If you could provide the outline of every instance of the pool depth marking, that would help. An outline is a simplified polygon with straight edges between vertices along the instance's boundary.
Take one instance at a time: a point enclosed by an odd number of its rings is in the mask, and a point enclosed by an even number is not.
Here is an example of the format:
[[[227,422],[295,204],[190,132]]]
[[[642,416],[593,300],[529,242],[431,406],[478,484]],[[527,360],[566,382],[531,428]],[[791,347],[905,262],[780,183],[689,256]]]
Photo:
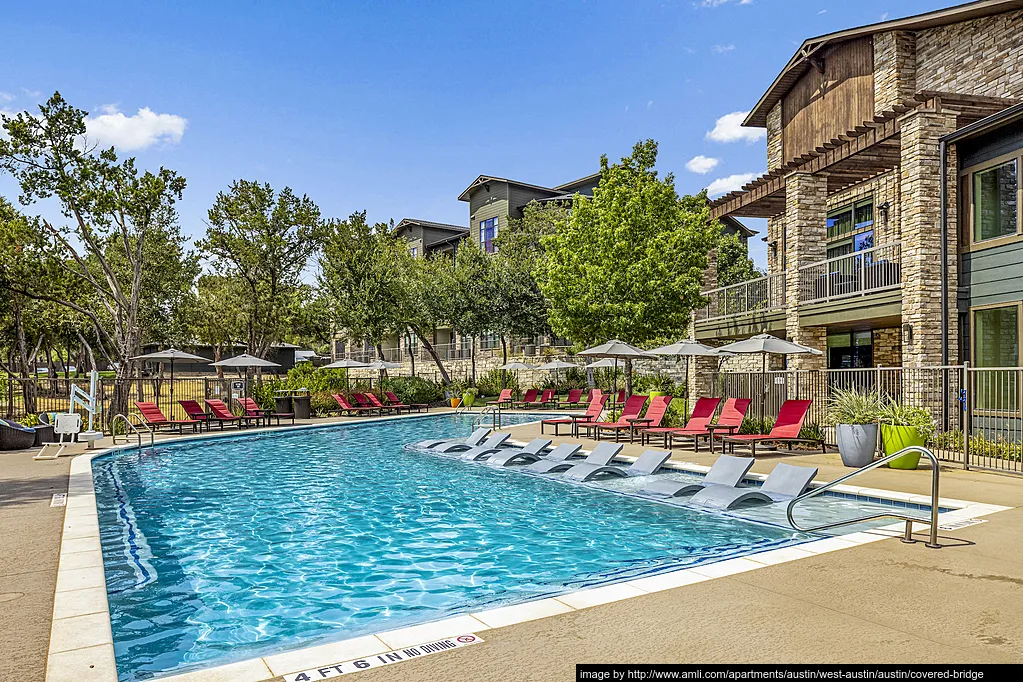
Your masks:
[[[434,641],[424,644],[393,650],[369,657],[337,663],[282,676],[286,682],[309,682],[336,677],[414,659],[433,654],[483,642],[477,635],[471,633]]]

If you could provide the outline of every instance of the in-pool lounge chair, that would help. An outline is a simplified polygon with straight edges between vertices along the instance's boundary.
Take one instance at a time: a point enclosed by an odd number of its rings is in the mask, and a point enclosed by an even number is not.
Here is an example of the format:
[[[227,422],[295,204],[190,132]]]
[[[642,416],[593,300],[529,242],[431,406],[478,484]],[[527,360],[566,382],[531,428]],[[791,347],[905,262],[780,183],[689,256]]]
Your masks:
[[[392,391],[385,391],[384,395],[390,404],[399,407],[407,409],[411,413],[414,409],[417,413],[425,411],[429,413],[429,404],[425,403],[420,403],[404,404]]]
[[[583,462],[596,466],[603,466],[609,464],[620,452],[624,446],[617,443],[603,442],[596,445]],[[537,473],[558,473],[566,471],[576,466],[576,461],[562,460],[554,460],[551,456],[522,468],[526,471]]]
[[[268,409],[261,409],[253,398],[239,398],[238,401],[244,412],[245,416],[262,416],[267,426],[269,426],[271,417],[276,419],[276,425],[280,425],[282,418],[291,420],[293,426],[295,423],[295,416],[294,412],[287,413],[283,412],[278,413]]]
[[[641,438],[641,444],[653,443],[656,438],[663,437],[663,445],[667,447],[669,438],[672,434],[689,429],[694,430],[698,428],[706,434],[706,429],[713,417],[721,398],[699,398],[685,427],[665,427],[653,426],[641,428],[640,432]]]
[[[222,419],[217,417],[211,412],[208,411],[200,405],[198,401],[192,400],[180,400],[178,401],[188,417],[205,423],[209,431],[214,421],[218,422],[222,431],[226,422],[241,427],[241,420],[236,417]]]
[[[544,426],[553,426],[555,430],[555,436],[559,435],[559,426],[567,426],[571,430],[575,423],[595,422],[599,417],[609,396],[603,395],[598,392],[596,396],[591,399],[588,407],[584,415],[573,417],[554,418],[541,421],[541,433],[544,434]]]
[[[788,501],[803,493],[817,474],[819,469],[778,463],[760,488],[730,488],[723,486],[709,486],[693,495],[689,504],[722,509],[731,509],[746,503],[771,503]]]
[[[583,429],[588,437],[599,439],[604,430],[615,434],[615,440],[618,441],[621,431],[625,429],[631,429],[632,425],[629,420],[638,418],[647,399],[646,395],[631,395],[626,401],[620,416],[616,422],[592,422],[579,424],[579,428]]]
[[[570,389],[566,399],[558,403],[556,407],[564,407],[569,408],[582,406],[583,397],[582,399],[583,389]]]
[[[535,461],[541,457],[543,452],[551,445],[552,439],[538,438],[531,441],[521,448],[505,449],[499,452],[492,453],[486,460],[488,464],[498,466],[507,466],[514,462],[520,461],[529,462]]]
[[[767,434],[744,434],[724,437],[723,444],[729,446],[729,452],[734,452],[735,445],[744,443],[750,445],[750,455],[755,457],[757,443],[765,441],[787,443],[814,443],[826,453],[823,439],[800,438],[800,434],[803,422],[810,406],[812,400],[788,400],[782,405],[772,430]]]
[[[210,409],[213,419],[223,422],[234,419],[238,421],[239,426],[252,424],[254,421],[257,427],[263,419],[262,415],[252,417],[243,415],[234,415],[223,401],[218,399],[205,399],[204,401]]]
[[[462,438],[430,439],[421,441],[415,444],[416,447],[427,449],[434,449],[449,444],[458,444],[465,445],[467,449],[478,446],[490,435],[491,431],[489,428],[477,428],[468,437]]]
[[[177,428],[179,433],[183,433],[183,427],[187,425],[192,427],[193,432],[200,428],[203,421],[190,418],[181,420],[173,419],[168,419],[154,402],[139,402],[137,401],[133,403],[139,411],[144,422],[156,431],[161,427]]]
[[[577,443],[564,443],[555,447],[547,455],[526,453],[520,450],[513,450],[492,455],[487,463],[496,466],[509,466],[519,463],[531,463],[540,461],[549,462],[565,462],[577,454],[582,446]]]
[[[580,481],[588,481],[603,475],[607,475],[619,477],[631,477],[652,475],[658,471],[671,456],[671,451],[653,450],[647,450],[635,461],[629,467],[624,467],[607,464],[598,466],[584,462],[576,465],[564,473],[564,477]]]
[[[338,405],[340,414],[355,415],[361,416],[378,412],[375,408],[370,407],[354,406],[341,394],[332,394],[333,398]]]
[[[400,406],[384,404],[373,392],[366,392],[365,397],[373,407],[379,410],[382,414],[384,410],[393,413],[400,414],[403,407]]]
[[[497,400],[487,402],[486,405],[495,405],[503,407],[512,407],[514,403],[513,396],[513,389],[502,389]]]
[[[663,479],[657,480],[640,490],[638,494],[661,498],[670,498],[694,494],[704,489],[715,486],[734,488],[742,482],[755,461],[751,458],[744,458],[722,455],[715,462],[702,480],[698,482],[684,482]]]
[[[461,455],[461,459],[468,461],[474,461],[480,459],[484,459],[497,452],[508,439],[511,434],[501,433],[496,433],[491,435],[481,444],[467,450]],[[447,452],[458,452],[461,448],[458,450],[444,450]]]
[[[538,389],[529,389],[523,394],[522,400],[514,402],[512,405],[523,408],[532,403],[536,402],[539,391]]]

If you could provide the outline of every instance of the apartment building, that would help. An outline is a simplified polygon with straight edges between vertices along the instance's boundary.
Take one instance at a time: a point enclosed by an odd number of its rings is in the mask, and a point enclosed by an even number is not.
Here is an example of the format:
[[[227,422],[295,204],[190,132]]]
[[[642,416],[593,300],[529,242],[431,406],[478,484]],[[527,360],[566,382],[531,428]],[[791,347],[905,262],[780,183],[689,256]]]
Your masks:
[[[1019,173],[1023,153],[1023,27],[1023,0],[982,0],[924,14],[836,32],[806,40],[754,106],[743,124],[767,130],[767,172],[736,191],[714,200],[711,214],[717,218],[754,217],[767,218],[768,273],[760,279],[719,289],[712,268],[707,275],[708,306],[697,313],[694,337],[714,344],[764,331],[827,351],[823,357],[792,358],[789,366],[809,368],[937,365],[969,361],[978,366],[1019,366],[1023,291],[1023,230]]]

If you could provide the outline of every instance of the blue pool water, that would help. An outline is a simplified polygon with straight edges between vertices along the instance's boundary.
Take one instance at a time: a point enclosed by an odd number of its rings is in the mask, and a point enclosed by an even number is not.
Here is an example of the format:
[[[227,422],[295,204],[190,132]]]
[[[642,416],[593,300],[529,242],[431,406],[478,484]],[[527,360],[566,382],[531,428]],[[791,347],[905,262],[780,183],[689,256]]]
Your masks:
[[[431,436],[467,435],[471,417],[447,415],[364,424],[248,435],[158,446],[155,452],[126,451],[95,459],[93,464],[115,648],[121,680],[138,680],[433,620],[458,613],[548,596],[600,583],[801,542],[811,538],[780,526],[649,502],[588,487],[407,450],[402,445]],[[537,418],[511,414],[513,421]]]

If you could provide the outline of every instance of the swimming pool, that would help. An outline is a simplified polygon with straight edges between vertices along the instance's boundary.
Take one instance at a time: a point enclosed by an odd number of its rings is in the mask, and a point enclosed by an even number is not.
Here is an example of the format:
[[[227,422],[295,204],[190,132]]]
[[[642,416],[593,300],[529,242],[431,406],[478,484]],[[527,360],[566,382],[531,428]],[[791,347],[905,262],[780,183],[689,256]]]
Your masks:
[[[155,452],[120,451],[92,462],[111,619],[120,680],[145,679],[423,622],[470,610],[536,599],[603,583],[794,544],[812,539],[778,524],[654,503],[598,489],[407,450],[402,445],[432,436],[461,436],[469,432],[471,416],[444,415],[160,444]],[[537,417],[508,414],[507,419],[521,421]]]

